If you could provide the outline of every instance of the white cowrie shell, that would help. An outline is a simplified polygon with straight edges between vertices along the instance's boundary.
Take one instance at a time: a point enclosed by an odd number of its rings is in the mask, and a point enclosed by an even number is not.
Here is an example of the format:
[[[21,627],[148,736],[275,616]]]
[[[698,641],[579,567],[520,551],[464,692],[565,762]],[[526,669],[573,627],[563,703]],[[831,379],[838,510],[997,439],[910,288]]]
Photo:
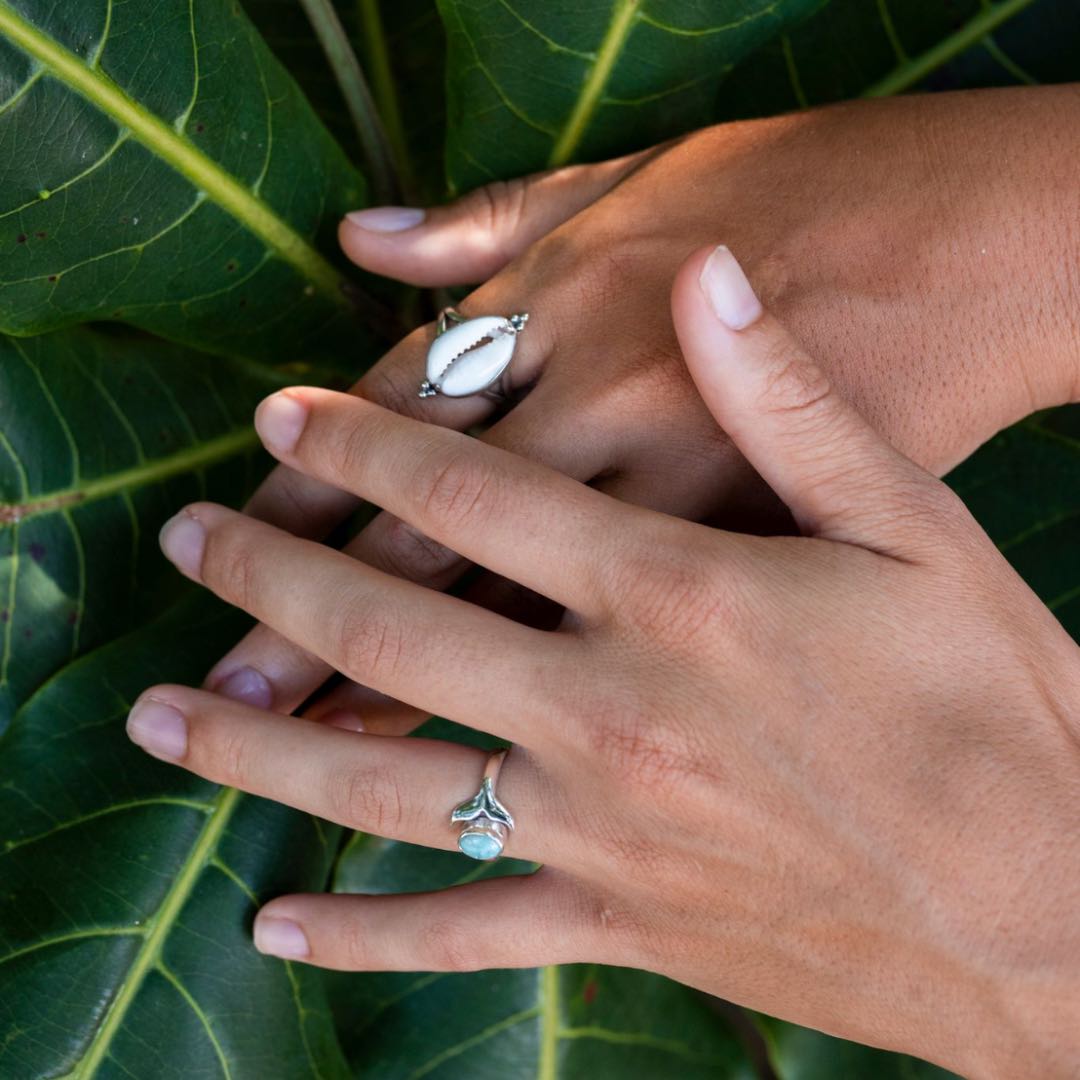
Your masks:
[[[426,370],[427,382],[440,393],[450,397],[469,396],[491,387],[500,377],[511,361],[516,343],[516,332],[510,321],[502,316],[487,316],[467,320],[448,329],[434,340],[428,352]],[[474,348],[469,348],[485,338],[491,339],[487,344]]]

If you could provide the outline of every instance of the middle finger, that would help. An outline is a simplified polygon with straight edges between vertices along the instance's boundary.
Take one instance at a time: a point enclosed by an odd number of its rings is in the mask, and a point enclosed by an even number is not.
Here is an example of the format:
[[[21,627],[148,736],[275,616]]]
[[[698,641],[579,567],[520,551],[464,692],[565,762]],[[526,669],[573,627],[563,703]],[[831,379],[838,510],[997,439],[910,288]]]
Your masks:
[[[572,642],[581,645],[580,639],[534,630],[445,594],[436,592],[365,566],[341,552],[293,536],[244,515],[212,504],[193,504],[167,523],[162,533],[162,549],[181,571],[270,626],[348,677],[412,705],[528,745],[551,719],[538,704],[574,661]]]

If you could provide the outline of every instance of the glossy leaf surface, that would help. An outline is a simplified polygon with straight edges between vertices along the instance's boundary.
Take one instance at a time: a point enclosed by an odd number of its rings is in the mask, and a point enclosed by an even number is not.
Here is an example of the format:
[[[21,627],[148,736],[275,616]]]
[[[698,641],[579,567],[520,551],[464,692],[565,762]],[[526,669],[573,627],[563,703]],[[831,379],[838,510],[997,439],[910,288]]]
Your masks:
[[[270,369],[208,356],[157,340],[83,328],[27,339],[0,337],[0,732],[22,700],[66,662],[160,611],[175,578],[158,552],[157,531],[184,502],[205,498],[239,504],[266,463],[250,422],[255,403],[285,380]]]
[[[29,335],[87,320],[120,320],[214,351],[292,359],[350,347],[357,331],[339,271],[314,245],[346,210],[363,204],[365,185],[239,8],[228,0],[135,0],[124,4],[98,0],[59,5],[48,0],[0,0],[0,331]]]
[[[448,35],[448,109],[447,172],[452,188],[460,189],[578,160],[593,160],[649,145],[709,122],[719,82],[737,62],[814,8],[819,0],[651,0],[515,0],[438,0]]]
[[[152,680],[194,681],[244,624],[201,598],[157,624],[76,661],[44,685],[20,710],[0,744],[0,878],[3,883],[0,938],[0,1076],[24,1078],[51,1076],[153,1078],[341,1076],[345,1071],[326,1008],[322,981],[314,970],[261,957],[250,944],[250,923],[258,901],[288,889],[322,887],[334,853],[336,830],[275,804],[239,794],[152,759],[126,738],[123,721],[134,697]]]
[[[466,1076],[504,1080],[595,1077],[628,1078],[741,1078],[753,1075],[739,1039],[702,996],[660,977],[626,969],[572,966],[459,974],[398,974],[331,976],[331,1001],[340,1020],[341,1039],[357,1077],[403,1078],[423,1075],[445,1080]],[[338,863],[335,891],[383,893],[444,888],[498,874],[528,872],[528,864],[508,860],[481,865],[461,855],[355,836]],[[483,934],[483,912],[477,911],[477,933]]]

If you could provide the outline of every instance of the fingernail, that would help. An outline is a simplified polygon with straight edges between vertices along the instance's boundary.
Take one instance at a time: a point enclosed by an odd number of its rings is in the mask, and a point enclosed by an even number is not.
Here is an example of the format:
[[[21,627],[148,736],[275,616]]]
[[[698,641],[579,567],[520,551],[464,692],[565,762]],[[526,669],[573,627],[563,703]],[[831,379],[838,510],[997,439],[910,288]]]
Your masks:
[[[148,753],[165,761],[177,761],[183,758],[187,751],[187,725],[184,717],[176,708],[151,699],[145,699],[136,703],[129,714],[126,725],[127,736]]]
[[[288,453],[294,448],[307,422],[309,410],[301,401],[286,392],[278,392],[263,400],[256,410],[254,418],[255,427],[264,444],[272,451],[278,454]]]
[[[273,700],[273,691],[270,682],[261,672],[249,666],[244,666],[234,671],[221,681],[210,687],[213,692],[230,699],[263,709],[269,708]]]
[[[286,959],[302,959],[310,956],[310,948],[306,935],[299,924],[291,920],[282,918],[257,916],[254,926],[254,942],[257,949],[262,953]]]
[[[184,573],[197,578],[200,571],[205,543],[205,531],[201,523],[185,511],[181,511],[164,524],[159,535],[159,544],[165,556]]]
[[[343,709],[336,709],[318,718],[320,723],[355,732],[364,732],[364,726],[360,717],[354,713]]]
[[[731,330],[739,331],[749,327],[763,314],[763,308],[739,263],[727,247],[720,245],[710,254],[703,267],[699,279],[699,283],[717,318]]]
[[[382,206],[348,213],[345,218],[351,223],[366,230],[381,233],[394,233],[412,228],[422,223],[426,217],[426,210],[422,208],[391,206]]]

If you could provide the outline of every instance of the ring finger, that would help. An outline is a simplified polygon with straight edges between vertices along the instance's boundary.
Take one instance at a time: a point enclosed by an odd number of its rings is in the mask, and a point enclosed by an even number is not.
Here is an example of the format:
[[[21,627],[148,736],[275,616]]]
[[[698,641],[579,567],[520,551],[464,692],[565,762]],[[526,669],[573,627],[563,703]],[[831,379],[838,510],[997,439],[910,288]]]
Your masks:
[[[389,838],[448,850],[457,848],[458,827],[451,825],[452,808],[477,794],[489,754],[480,749],[436,740],[363,735],[255,709],[206,692],[173,685],[152,687],[136,701],[128,720],[128,735],[148,752],[215,782],[278,801],[350,828]],[[518,746],[508,756],[499,775],[497,795],[515,817],[515,827],[507,842],[507,854],[542,862],[557,851],[556,837],[550,835],[558,799],[528,753]]]

